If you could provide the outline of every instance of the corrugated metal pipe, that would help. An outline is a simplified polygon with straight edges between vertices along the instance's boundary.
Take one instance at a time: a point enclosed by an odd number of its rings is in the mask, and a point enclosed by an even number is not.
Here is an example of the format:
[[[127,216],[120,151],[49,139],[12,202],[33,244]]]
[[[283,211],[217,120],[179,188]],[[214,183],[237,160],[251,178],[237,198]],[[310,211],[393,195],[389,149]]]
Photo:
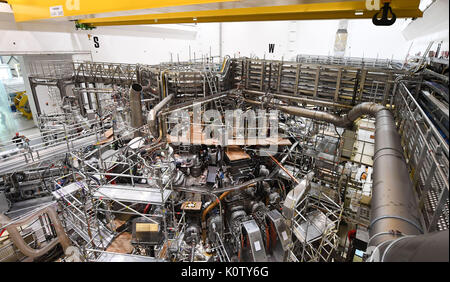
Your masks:
[[[404,248],[409,248],[415,244],[408,244],[408,240],[421,241],[425,244],[434,237],[428,235],[424,235],[420,219],[419,211],[407,165],[403,154],[403,150],[393,115],[390,111],[383,106],[373,103],[363,103],[356,106],[343,116],[338,116],[324,112],[290,106],[274,105],[279,110],[290,114],[331,123],[339,127],[351,127],[355,120],[364,115],[374,116],[376,120],[375,141],[375,152],[373,158],[373,181],[371,207],[371,216],[369,230],[370,241],[368,246],[380,246],[381,255],[397,238],[406,237],[402,239]],[[438,260],[443,257],[448,257],[448,247],[435,250],[441,254],[436,254],[435,259]],[[415,260],[430,260],[428,256],[415,255]],[[245,101],[260,106],[262,102],[245,99]],[[409,257],[398,257],[395,259],[407,261]],[[401,254],[407,254],[406,250]],[[392,254],[387,258],[393,258]]]
[[[24,255],[33,259],[44,255],[54,248],[57,244],[61,245],[64,251],[72,244],[66,233],[58,216],[56,209],[56,203],[51,204],[51,205],[44,207],[37,211],[27,216],[17,220],[12,220],[5,215],[0,214],[0,225],[5,227],[9,235],[9,237],[14,244]],[[37,219],[44,214],[47,214],[56,233],[57,237],[52,239],[39,249],[34,249],[27,244],[18,229],[19,228]]]

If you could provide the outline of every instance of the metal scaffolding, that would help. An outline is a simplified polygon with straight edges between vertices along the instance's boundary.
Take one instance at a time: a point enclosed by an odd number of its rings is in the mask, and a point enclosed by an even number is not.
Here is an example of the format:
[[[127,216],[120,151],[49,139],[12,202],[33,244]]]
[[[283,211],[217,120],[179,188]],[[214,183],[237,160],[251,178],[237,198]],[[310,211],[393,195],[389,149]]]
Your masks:
[[[332,261],[335,257],[335,253],[339,244],[339,238],[337,234],[343,210],[343,206],[338,204],[321,190],[311,190],[307,196],[297,204],[292,222],[291,231],[293,242],[289,252],[289,261],[302,262],[308,262],[317,261],[327,262]]]
[[[246,245],[240,237],[245,222],[247,232],[257,235],[260,229],[267,237],[255,238],[262,256],[248,256],[248,259],[273,259],[274,242],[280,234],[262,224],[270,210],[279,213],[298,180],[314,172],[304,197],[298,198],[288,225],[291,243],[282,248],[288,261],[340,261],[340,240],[338,235],[342,221],[370,226],[369,209],[372,186],[371,176],[367,182],[357,178],[352,168],[365,169],[366,175],[372,173],[375,138],[374,119],[365,119],[366,114],[374,115],[373,109],[357,112],[360,121],[348,117],[348,110],[358,108],[362,102],[371,102],[390,114],[386,107],[393,112],[421,213],[421,224],[428,233],[448,229],[448,190],[449,158],[448,145],[414,97],[420,91],[421,81],[408,81],[412,76],[391,60],[299,56],[296,62],[226,58],[220,66],[210,55],[185,63],[166,63],[154,66],[84,62],[56,63],[52,68],[45,63],[34,67],[33,85],[43,84],[56,89],[73,82],[73,96],[63,95],[53,97],[63,112],[38,116],[41,134],[30,138],[30,143],[20,148],[13,143],[9,144],[15,152],[3,159],[0,165],[0,175],[8,175],[14,185],[26,183],[18,172],[28,170],[27,175],[40,174],[46,190],[57,201],[59,218],[70,242],[80,250],[83,261],[207,261],[211,258],[225,262],[242,259],[239,244]],[[205,139],[202,134],[207,125],[222,133],[230,130],[228,145],[237,145],[252,166],[255,157],[259,169],[268,172],[262,177],[246,163],[238,174],[255,176],[252,180],[229,177],[229,183],[222,187],[217,160],[224,153],[217,148],[225,134]],[[245,137],[237,134],[239,126],[194,119],[193,106],[199,106],[201,115],[208,109],[219,110],[219,120],[226,120],[226,109],[240,109],[243,117],[254,105],[263,110],[264,124],[246,125]],[[168,116],[189,108],[186,124],[191,129],[187,135],[170,136],[175,129]],[[249,140],[248,131],[268,131],[269,118],[280,120],[280,134],[274,139]],[[130,223],[135,228],[141,223],[156,230],[161,237],[158,243],[136,240],[136,230],[128,232]],[[110,247],[125,232],[130,233],[133,250],[126,254],[112,251]],[[263,158],[252,155],[259,147],[273,144],[281,147],[274,156]],[[177,205],[193,201],[201,204],[195,216]],[[350,120],[349,126],[326,122],[325,115]],[[210,173],[210,158],[215,158],[216,171]],[[143,102],[132,109],[132,95]],[[265,110],[284,109],[274,117]],[[140,82],[139,88],[131,95],[130,86]],[[201,227],[193,218],[198,219],[203,208]],[[286,107],[299,109],[291,115]],[[121,84],[105,88],[99,84]],[[50,233],[48,224],[41,227]],[[362,205],[364,195],[370,199]],[[178,144],[180,140],[191,145]],[[215,215],[215,224],[209,222]],[[202,165],[199,158],[207,159]],[[266,249],[270,255],[262,254]]]

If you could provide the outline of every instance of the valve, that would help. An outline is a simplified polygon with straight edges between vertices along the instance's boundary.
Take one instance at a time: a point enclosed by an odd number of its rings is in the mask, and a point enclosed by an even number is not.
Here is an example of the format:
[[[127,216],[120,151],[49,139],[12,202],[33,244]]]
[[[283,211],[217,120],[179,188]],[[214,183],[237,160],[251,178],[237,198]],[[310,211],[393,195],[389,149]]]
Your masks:
[[[390,0],[385,0],[382,9],[373,16],[372,21],[374,25],[379,26],[389,26],[395,23],[397,17],[390,6]],[[389,13],[389,11],[392,16],[391,20],[388,17]],[[382,11],[382,15],[380,19],[378,17],[381,11]]]

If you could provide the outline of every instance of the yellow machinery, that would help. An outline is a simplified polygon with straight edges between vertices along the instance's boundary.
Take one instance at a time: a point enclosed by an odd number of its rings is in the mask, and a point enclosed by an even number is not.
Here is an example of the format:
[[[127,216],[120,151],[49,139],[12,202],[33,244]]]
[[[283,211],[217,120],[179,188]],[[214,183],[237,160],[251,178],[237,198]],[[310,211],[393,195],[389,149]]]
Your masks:
[[[18,111],[22,113],[27,119],[31,119],[32,117],[31,109],[30,108],[29,104],[28,97],[25,93],[25,91],[21,92],[17,92],[17,94],[14,98],[14,103]]]
[[[22,95],[26,93],[26,91],[21,91],[23,92],[16,92],[16,95],[13,100],[15,107],[18,108],[18,106],[22,97]]]

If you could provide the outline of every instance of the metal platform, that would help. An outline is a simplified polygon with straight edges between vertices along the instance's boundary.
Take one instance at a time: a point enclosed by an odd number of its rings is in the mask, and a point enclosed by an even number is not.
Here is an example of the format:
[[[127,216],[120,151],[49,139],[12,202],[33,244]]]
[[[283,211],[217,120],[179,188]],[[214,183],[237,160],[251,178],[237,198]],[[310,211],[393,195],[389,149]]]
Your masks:
[[[172,191],[167,189],[163,191],[163,195],[161,195],[161,189],[148,187],[141,185],[114,185],[108,184],[100,187],[94,194],[94,198],[109,198],[117,201],[121,201],[137,203],[148,203],[153,204],[160,205],[166,202]]]
[[[84,182],[74,182],[76,183],[71,183],[59,189],[52,192],[52,193],[56,200],[58,200],[79,190],[82,188],[85,189],[87,189],[86,183]]]
[[[91,145],[95,143],[96,139],[95,135],[88,136],[73,140],[69,140],[69,146],[65,141],[55,146],[51,146],[47,147],[43,146],[42,148],[34,148],[32,152],[33,159],[31,159],[30,153],[24,153],[20,155],[15,155],[7,159],[2,161],[0,165],[0,173],[1,175],[12,172],[18,169],[22,169],[28,166],[38,164],[41,162],[56,158],[57,156],[61,156],[65,154],[71,150],[76,150],[85,146]]]
[[[326,216],[325,214],[318,210],[311,212],[307,217],[308,221],[304,222],[297,226],[293,230],[295,235],[300,242],[305,242],[305,238],[307,243],[314,241],[322,236],[326,230],[330,229],[335,227],[335,223]]]

